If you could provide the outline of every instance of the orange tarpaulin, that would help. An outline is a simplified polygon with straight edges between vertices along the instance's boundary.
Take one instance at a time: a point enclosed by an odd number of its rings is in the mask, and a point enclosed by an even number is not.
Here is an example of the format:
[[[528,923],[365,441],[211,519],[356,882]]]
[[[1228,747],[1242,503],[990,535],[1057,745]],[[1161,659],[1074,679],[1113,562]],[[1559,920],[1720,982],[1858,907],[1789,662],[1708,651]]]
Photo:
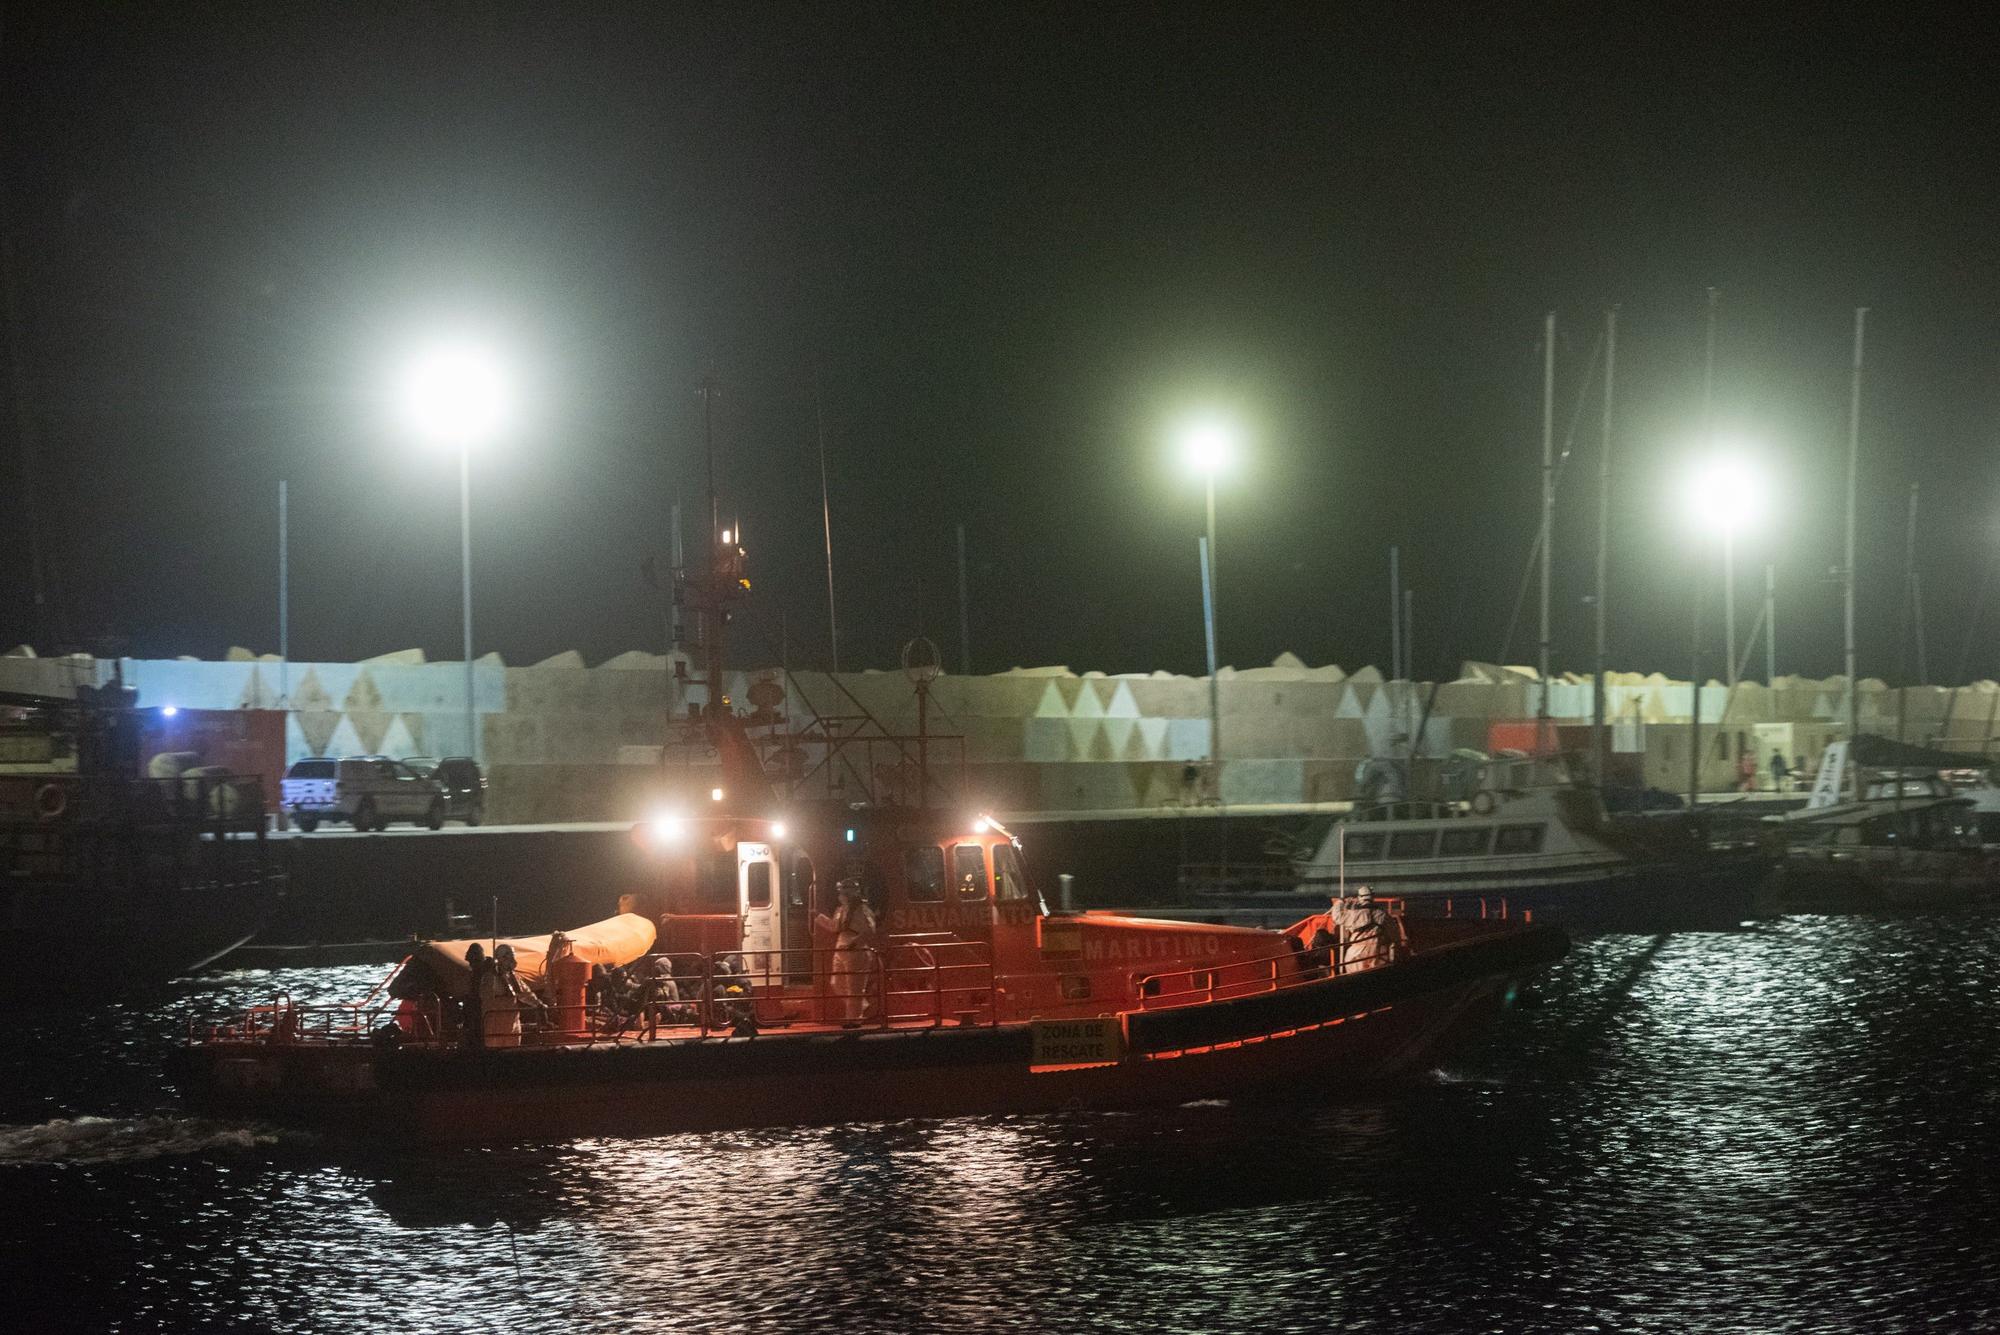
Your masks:
[[[491,937],[461,940],[435,941],[421,944],[391,984],[390,994],[399,998],[428,990],[458,998],[467,994],[471,973],[466,961],[467,950],[476,942],[490,959],[497,945]],[[645,955],[656,942],[653,922],[637,914],[622,914],[564,933],[576,958],[594,965],[622,966]],[[498,944],[509,945],[514,952],[517,976],[531,988],[542,983],[551,933],[535,936],[499,938]]]

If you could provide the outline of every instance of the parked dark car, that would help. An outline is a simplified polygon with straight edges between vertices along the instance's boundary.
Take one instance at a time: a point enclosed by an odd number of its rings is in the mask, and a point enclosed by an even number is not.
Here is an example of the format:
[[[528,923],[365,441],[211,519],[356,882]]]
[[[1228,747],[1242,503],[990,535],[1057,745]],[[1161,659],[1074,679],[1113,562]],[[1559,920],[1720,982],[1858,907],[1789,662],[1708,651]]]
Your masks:
[[[477,762],[470,757],[460,756],[435,761],[422,757],[413,757],[403,763],[429,776],[443,792],[444,818],[460,820],[470,826],[478,826],[483,822],[486,793],[486,780]]]

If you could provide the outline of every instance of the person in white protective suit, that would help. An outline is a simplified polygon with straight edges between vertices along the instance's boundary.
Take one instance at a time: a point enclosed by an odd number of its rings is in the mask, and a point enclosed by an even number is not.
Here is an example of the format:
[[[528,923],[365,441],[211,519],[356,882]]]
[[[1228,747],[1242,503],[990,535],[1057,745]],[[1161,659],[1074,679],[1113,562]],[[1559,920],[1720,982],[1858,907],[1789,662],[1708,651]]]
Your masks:
[[[1390,962],[1393,947],[1400,936],[1400,925],[1386,907],[1376,903],[1371,886],[1361,884],[1350,898],[1334,898],[1332,914],[1340,941],[1341,972],[1348,972],[1372,968]]]
[[[502,942],[495,950],[490,968],[484,972],[479,982],[484,1046],[491,1048],[520,1047],[522,1040],[521,1010],[525,988],[518,976],[512,947]]]
[[[844,1023],[851,1026],[859,1023],[865,1012],[872,960],[870,948],[873,944],[877,929],[873,911],[863,895],[859,879],[842,878],[837,885],[839,906],[833,915],[818,915],[818,926],[835,936],[835,944],[830,965],[832,991],[841,1001],[840,1007]]]

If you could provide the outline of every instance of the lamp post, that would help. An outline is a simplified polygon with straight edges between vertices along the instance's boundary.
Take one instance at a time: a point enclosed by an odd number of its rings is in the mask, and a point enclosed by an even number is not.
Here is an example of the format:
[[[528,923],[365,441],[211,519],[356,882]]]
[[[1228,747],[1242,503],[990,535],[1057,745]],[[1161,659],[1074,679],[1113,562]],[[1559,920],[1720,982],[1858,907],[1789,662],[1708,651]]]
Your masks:
[[[1211,717],[1210,763],[1216,800],[1220,802],[1222,794],[1222,738],[1219,703],[1219,669],[1215,618],[1216,516],[1216,476],[1230,466],[1237,452],[1240,435],[1232,422],[1217,416],[1205,416],[1188,421],[1179,430],[1179,443],[1183,461],[1204,483],[1206,528],[1200,546],[1203,592],[1204,620]]]
[[[483,759],[476,714],[470,551],[470,460],[474,448],[491,442],[505,422],[510,408],[507,382],[492,354],[472,344],[438,344],[423,351],[409,364],[402,387],[402,408],[412,434],[429,445],[457,449],[459,460],[461,604],[465,682],[464,700],[468,751],[476,761]]]
[[[1735,651],[1733,585],[1736,536],[1751,525],[1762,514],[1764,493],[1762,479],[1742,451],[1717,451],[1692,471],[1686,497],[1689,516],[1697,527],[1721,539],[1725,596],[1726,684],[1731,691],[1738,682]],[[1691,627],[1690,806],[1692,810],[1700,792],[1700,710],[1699,581],[1695,582],[1694,615]]]

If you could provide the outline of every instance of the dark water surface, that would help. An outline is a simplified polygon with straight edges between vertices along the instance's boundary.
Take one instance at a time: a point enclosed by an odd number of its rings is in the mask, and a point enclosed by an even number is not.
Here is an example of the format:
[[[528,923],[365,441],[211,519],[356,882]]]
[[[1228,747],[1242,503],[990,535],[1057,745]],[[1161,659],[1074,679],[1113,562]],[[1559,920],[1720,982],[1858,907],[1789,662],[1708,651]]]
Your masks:
[[[26,1017],[0,1051],[0,1279],[7,1329],[482,1330],[1588,1330],[1988,1330],[2000,1328],[2000,1191],[1996,1191],[2000,920],[1967,915],[1786,919],[1729,932],[1588,939],[1495,1028],[1408,1090],[1322,1109],[1198,1105],[1159,1113],[906,1123],[417,1154],[338,1150],[295,1133],[181,1117],[160,1078],[163,1052],[194,1010],[214,1014],[286,986],[302,1000],[347,999],[372,983],[376,969],[210,976],[145,1002]]]

